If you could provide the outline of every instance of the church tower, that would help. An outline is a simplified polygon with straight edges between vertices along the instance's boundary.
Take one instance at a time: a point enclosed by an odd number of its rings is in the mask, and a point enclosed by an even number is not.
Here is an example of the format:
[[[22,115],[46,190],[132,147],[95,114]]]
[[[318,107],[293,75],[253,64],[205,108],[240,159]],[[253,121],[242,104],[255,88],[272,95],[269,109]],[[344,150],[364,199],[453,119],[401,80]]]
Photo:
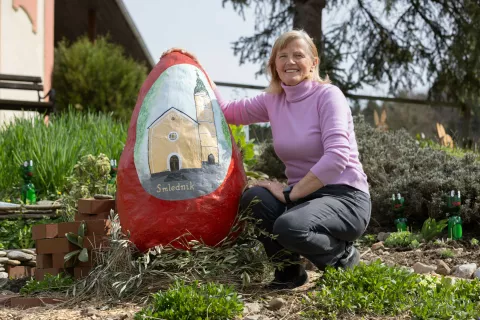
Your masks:
[[[215,125],[214,116],[211,99],[203,82],[200,78],[197,71],[197,76],[196,85],[194,91],[194,96],[200,140],[201,150],[201,156],[202,162],[205,162],[209,164],[219,164],[219,155],[217,134]]]

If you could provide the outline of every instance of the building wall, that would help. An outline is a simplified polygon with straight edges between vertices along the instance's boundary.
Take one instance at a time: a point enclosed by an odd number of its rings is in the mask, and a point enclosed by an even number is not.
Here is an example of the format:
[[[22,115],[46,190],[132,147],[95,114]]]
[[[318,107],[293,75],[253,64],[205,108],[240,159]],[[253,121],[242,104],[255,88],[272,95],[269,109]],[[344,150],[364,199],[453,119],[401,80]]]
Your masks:
[[[54,48],[53,37],[53,16],[54,0],[0,0],[0,73],[7,74],[35,76],[40,76],[44,82],[45,94],[50,89],[51,75],[53,68],[53,52]],[[25,100],[37,101],[37,91],[14,90],[0,89],[0,99]],[[0,110],[0,124],[11,121],[14,116],[28,117],[37,116],[38,112],[7,111]]]

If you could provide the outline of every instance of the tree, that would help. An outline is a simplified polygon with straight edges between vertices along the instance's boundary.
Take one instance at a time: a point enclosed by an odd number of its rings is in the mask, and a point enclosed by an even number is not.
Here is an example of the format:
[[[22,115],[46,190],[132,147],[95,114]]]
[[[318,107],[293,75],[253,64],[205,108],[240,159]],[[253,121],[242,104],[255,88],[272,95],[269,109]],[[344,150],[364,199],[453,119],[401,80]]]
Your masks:
[[[390,92],[394,94],[401,90],[412,88],[426,79],[431,86],[429,96],[448,101],[459,101],[464,104],[464,111],[469,106],[479,105],[480,57],[480,4],[479,0],[318,0],[222,0],[223,5],[230,3],[239,14],[244,16],[246,7],[254,7],[256,20],[255,35],[242,37],[233,43],[234,54],[240,56],[240,64],[247,62],[260,63],[267,59],[274,41],[281,33],[292,28],[301,28],[307,31],[314,39],[321,54],[321,69],[340,87],[345,91],[358,89],[365,85],[376,85],[380,83],[388,83]],[[321,29],[323,8],[330,12],[337,12],[339,17],[337,24],[326,26],[325,31]],[[263,69],[256,74],[264,73]]]

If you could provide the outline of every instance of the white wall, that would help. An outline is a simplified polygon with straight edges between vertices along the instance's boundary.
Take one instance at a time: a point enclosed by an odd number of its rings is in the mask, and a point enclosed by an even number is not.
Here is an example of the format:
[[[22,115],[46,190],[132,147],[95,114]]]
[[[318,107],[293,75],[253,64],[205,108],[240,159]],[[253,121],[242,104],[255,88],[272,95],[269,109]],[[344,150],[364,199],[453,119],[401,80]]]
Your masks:
[[[43,79],[44,71],[44,0],[37,0],[37,16],[36,33],[34,33],[32,23],[23,8],[13,9],[13,0],[0,0],[0,73],[20,75],[39,76]],[[13,90],[0,89],[0,99],[27,100],[37,101],[37,91]],[[31,117],[39,114],[36,112],[8,111],[0,110],[0,124],[11,121],[14,116]]]

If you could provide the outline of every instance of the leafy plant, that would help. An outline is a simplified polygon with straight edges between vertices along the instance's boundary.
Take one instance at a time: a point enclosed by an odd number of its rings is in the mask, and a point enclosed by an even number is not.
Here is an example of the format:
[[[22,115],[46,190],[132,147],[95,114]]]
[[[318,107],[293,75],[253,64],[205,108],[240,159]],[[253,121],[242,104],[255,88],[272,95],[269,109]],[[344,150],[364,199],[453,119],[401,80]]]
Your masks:
[[[377,236],[374,234],[365,234],[357,240],[357,242],[364,246],[369,247],[371,247],[377,240]]]
[[[302,315],[307,319],[335,319],[348,314],[380,316],[407,316],[417,319],[438,319],[442,320],[453,319],[474,319],[478,314],[478,304],[480,300],[480,280],[466,281],[460,280],[452,285],[450,279],[412,273],[397,267],[387,267],[377,260],[369,265],[361,264],[352,270],[337,270],[329,267],[318,281],[317,290],[309,293],[309,300],[304,300],[305,310]]]
[[[183,320],[195,320],[200,319],[221,320],[232,319],[241,314],[243,308],[243,304],[238,294],[234,291],[232,287],[213,283],[201,284],[197,281],[189,285],[183,282],[177,281],[172,285],[168,291],[163,292],[159,292],[153,295],[151,305],[143,309],[135,315],[135,320],[148,319]]]
[[[444,219],[437,222],[436,220],[432,218],[428,218],[428,219],[424,221],[421,231],[422,238],[427,242],[431,241],[432,240],[441,234],[443,230],[447,227],[448,223],[448,219]]]
[[[113,159],[119,159],[126,140],[126,124],[115,120],[110,115],[70,110],[66,113],[50,115],[50,126],[45,126],[42,118],[26,119],[17,119],[14,123],[4,126],[0,135],[0,178],[0,198],[16,202],[16,198],[20,198],[20,188],[22,180],[20,173],[16,174],[21,163],[26,159],[32,159],[35,164],[34,175],[32,180],[37,192],[37,198],[43,199],[47,198],[58,199],[60,193],[64,193],[67,177],[71,175],[75,165],[83,155],[104,153]]]
[[[75,266],[79,261],[84,262],[88,262],[88,250],[83,245],[87,227],[86,228],[86,223],[83,221],[79,224],[78,235],[73,234],[75,233],[70,232],[65,235],[68,241],[78,247],[80,249],[67,253],[64,257],[64,264],[73,258],[73,266]]]
[[[478,246],[479,244],[479,240],[475,239],[477,238],[473,238],[470,240],[470,244],[473,246]]]
[[[455,255],[453,251],[447,248],[448,249],[444,249],[441,253],[440,251],[440,256],[443,258],[453,258]]]
[[[53,219],[49,218],[39,219],[27,219],[20,218],[13,220],[0,220],[0,247],[7,249],[19,249],[23,248],[26,249],[33,248],[35,243],[32,239],[31,234],[31,227],[36,224],[55,223],[61,220],[57,218]]]
[[[147,70],[145,66],[126,56],[122,47],[109,41],[108,37],[98,37],[94,44],[86,37],[82,37],[72,44],[65,41],[59,42],[55,51],[55,63],[53,73],[53,84],[57,93],[57,108],[65,111],[70,104],[79,109],[112,113],[118,118],[129,119],[136,102],[137,96],[141,86],[147,75]]]
[[[254,145],[253,140],[246,141],[246,135],[244,131],[244,127],[241,125],[237,126],[233,125],[229,125],[234,139],[236,143],[240,150],[243,160],[244,164],[246,164],[248,168],[256,163],[254,149]]]
[[[392,232],[389,236],[384,242],[384,245],[388,247],[411,247],[412,243],[412,242],[416,241],[418,244],[420,237],[419,235],[412,234],[411,232],[407,231],[402,231],[400,232]],[[415,243],[412,245],[416,245]]]
[[[39,281],[34,279],[29,280],[20,290],[20,293],[24,295],[31,295],[36,293],[45,292],[60,292],[65,291],[73,285],[74,281],[70,276],[66,276],[62,273],[54,276],[50,274],[45,274],[44,279]]]

